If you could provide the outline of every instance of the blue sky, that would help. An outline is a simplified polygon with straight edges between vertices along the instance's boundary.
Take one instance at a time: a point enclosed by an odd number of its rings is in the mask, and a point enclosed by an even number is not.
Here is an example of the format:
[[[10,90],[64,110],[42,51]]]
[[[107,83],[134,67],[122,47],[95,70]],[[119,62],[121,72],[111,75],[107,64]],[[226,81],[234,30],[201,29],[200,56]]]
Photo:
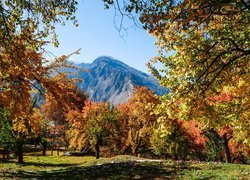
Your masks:
[[[69,54],[80,48],[82,49],[81,54],[71,58],[71,60],[78,63],[83,62],[91,63],[96,57],[104,55],[111,56],[122,61],[127,64],[140,70],[147,72],[147,68],[145,64],[149,59],[156,55],[155,39],[144,30],[138,28],[132,27],[131,22],[130,24],[126,23],[125,26],[128,27],[128,35],[124,39],[120,37],[118,30],[115,27],[113,20],[115,14],[113,10],[104,10],[103,3],[99,0],[80,0],[76,16],[80,27],[75,27],[71,22],[67,22],[65,26],[58,25],[56,29],[59,37],[60,46],[57,48],[50,46],[47,49],[56,55]]]

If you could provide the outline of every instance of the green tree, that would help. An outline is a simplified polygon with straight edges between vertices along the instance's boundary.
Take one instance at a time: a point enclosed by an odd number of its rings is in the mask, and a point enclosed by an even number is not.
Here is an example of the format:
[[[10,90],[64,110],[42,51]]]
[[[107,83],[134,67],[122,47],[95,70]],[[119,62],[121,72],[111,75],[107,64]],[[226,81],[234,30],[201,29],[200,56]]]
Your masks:
[[[3,156],[3,160],[5,159],[6,153],[8,158],[8,152],[11,148],[13,151],[15,144],[15,138],[14,134],[12,130],[12,126],[11,123],[8,118],[10,118],[9,117],[8,113],[6,109],[0,109],[0,144],[4,149]]]

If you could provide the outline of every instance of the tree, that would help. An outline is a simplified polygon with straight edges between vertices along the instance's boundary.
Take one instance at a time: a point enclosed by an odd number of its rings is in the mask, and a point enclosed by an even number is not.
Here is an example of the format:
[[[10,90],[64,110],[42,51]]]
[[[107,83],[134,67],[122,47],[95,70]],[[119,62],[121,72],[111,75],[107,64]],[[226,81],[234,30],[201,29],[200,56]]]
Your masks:
[[[175,159],[176,160],[180,159],[185,160],[188,158],[190,159],[194,159],[205,160],[205,152],[204,154],[205,146],[205,138],[200,134],[202,130],[197,127],[194,126],[196,126],[195,121],[182,121],[178,120],[174,122],[174,125],[170,133],[163,133],[162,128],[162,124],[158,124],[155,129],[152,135],[150,140],[152,149],[153,149],[155,154],[160,155],[165,155],[165,157],[171,157]]]
[[[249,132],[245,128],[245,126],[249,126],[249,122],[245,118],[249,112],[248,107],[249,109],[248,100],[247,95],[249,94],[245,91],[249,88],[244,86],[247,85],[241,82],[239,87],[238,82],[233,89],[237,91],[230,91],[229,89],[225,93],[226,88],[224,88],[220,94],[212,97],[207,97],[207,107],[208,111],[206,116],[214,120],[211,122],[216,122],[216,124],[211,124],[208,126],[212,127],[213,132],[216,134],[223,143],[224,150],[226,159],[226,162],[231,162],[231,156],[229,144],[231,139],[235,143],[240,143],[248,149],[249,149],[249,141],[248,143],[249,136]],[[249,155],[248,151],[245,155]],[[240,94],[244,92],[244,95]]]
[[[148,65],[152,73],[157,77],[161,84],[170,90],[170,95],[166,100],[164,106],[172,112],[168,113],[174,115],[181,119],[189,117],[189,119],[195,119],[205,126],[219,130],[229,123],[234,132],[234,137],[247,145],[249,137],[249,131],[243,127],[249,127],[249,101],[250,86],[247,78],[249,77],[250,37],[250,33],[248,29],[250,28],[250,6],[249,1],[242,0],[240,1],[217,1],[189,0],[179,1],[169,0],[151,1],[145,0],[135,1],[130,0],[126,1],[104,1],[108,4],[115,4],[124,17],[128,13],[135,13],[139,14],[141,23],[152,35],[156,37],[159,55],[151,60]],[[222,103],[218,103],[212,107],[207,98],[217,96],[225,91],[232,94],[233,98],[232,102]],[[175,114],[175,108],[180,108],[179,112]],[[123,6],[117,6],[117,4],[121,4],[124,2]],[[158,65],[162,63],[162,68]],[[157,62],[157,66],[153,65]]]
[[[35,106],[35,101],[32,96],[32,91],[36,91],[42,94],[44,93],[41,89],[51,93],[58,101],[62,103],[64,102],[62,94],[64,92],[57,78],[51,76],[52,72],[55,74],[60,73],[60,68],[69,66],[66,62],[69,56],[65,56],[59,57],[50,63],[44,66],[45,61],[42,56],[42,54],[35,51],[29,46],[22,41],[22,37],[18,37],[15,42],[15,47],[12,47],[14,51],[11,53],[7,50],[3,50],[1,54],[1,58],[3,61],[9,63],[5,66],[0,65],[0,72],[8,75],[0,80],[0,87],[1,91],[0,96],[2,106],[9,112],[11,123],[17,134],[18,134],[17,143],[21,151],[21,146],[23,145],[24,141],[28,135],[27,133],[30,126],[30,118],[32,114],[33,110]],[[20,163],[22,163],[22,159],[20,156]],[[22,153],[19,154],[22,156]]]
[[[18,149],[19,161],[21,163],[23,162],[22,155],[22,148],[24,141],[28,138],[32,121],[31,121],[33,110],[34,112],[35,103],[31,92],[35,90],[43,93],[39,87],[37,87],[37,84],[40,84],[44,89],[48,91],[56,97],[58,101],[63,102],[61,93],[63,93],[60,88],[61,88],[58,84],[57,79],[50,77],[52,71],[56,72],[57,68],[64,66],[67,57],[58,58],[55,62],[47,66],[43,66],[42,56],[30,49],[20,42],[19,47],[19,52],[14,53],[10,54],[6,53],[1,54],[4,61],[8,62],[12,62],[12,64],[8,66],[0,66],[1,72],[8,74],[7,78],[0,81],[0,86],[2,90],[3,89],[0,95],[2,105],[9,113],[9,118],[8,118],[11,122],[12,128],[15,132],[16,136],[15,135]],[[17,56],[22,52],[22,57]]]
[[[166,102],[170,98],[169,95],[165,95],[160,98],[160,103],[155,106],[151,114],[155,114],[157,117],[157,122],[150,138],[151,146],[155,154],[160,155],[164,155],[167,157],[171,157],[175,159],[198,158],[202,160],[206,159],[204,151],[206,142],[204,137],[201,135],[204,124],[199,123],[195,120],[190,120],[190,117],[186,120],[182,119],[185,115],[182,110],[181,112],[182,106],[180,102],[176,103],[170,107]]]
[[[69,112],[67,117],[71,125],[71,128],[69,132],[71,146],[81,150],[85,147],[89,145],[95,151],[97,160],[100,156],[100,146],[105,146],[112,147],[112,144],[115,144],[115,141],[119,140],[119,136],[117,135],[119,126],[116,116],[116,112],[114,108],[113,108],[107,103],[98,103],[87,101],[85,105],[81,111],[73,110]]]
[[[9,83],[13,82],[18,76],[22,75],[22,79],[29,80],[31,81],[36,79],[25,76],[19,71],[28,70],[32,73],[44,73],[41,67],[44,62],[45,64],[45,59],[42,58],[44,46],[47,42],[49,36],[53,33],[52,41],[56,45],[57,43],[55,31],[55,24],[60,23],[64,24],[64,21],[70,19],[77,25],[74,15],[77,3],[75,0],[64,0],[59,2],[55,1],[46,1],[48,0],[35,1],[25,0],[23,1],[10,0],[0,1],[0,20],[1,24],[0,29],[1,29],[0,34],[1,43],[0,48],[0,90],[9,90]],[[15,76],[13,71],[18,73]]]
[[[131,131],[130,126],[128,126],[130,119],[129,113],[130,109],[128,103],[122,103],[124,104],[119,104],[117,107],[118,114],[117,118],[119,122],[120,128],[119,133],[120,131],[120,135],[119,139],[120,145],[119,145],[121,150],[123,154],[131,153],[130,150],[131,150],[130,141],[128,138],[129,133],[130,129]]]
[[[10,149],[14,149],[15,141],[14,135],[12,130],[12,126],[11,123],[8,118],[9,118],[8,112],[5,109],[1,109],[0,112],[0,129],[1,127],[0,134],[0,145],[4,148],[3,153],[3,160],[5,160],[5,159],[6,154],[8,159],[8,153]]]
[[[47,120],[50,125],[49,127],[50,135],[51,135],[50,140],[51,143],[53,148],[63,146],[68,147],[69,143],[68,144],[68,139],[66,135],[66,131],[68,130],[69,126],[68,122],[66,118],[68,111],[72,110],[76,110],[80,111],[84,106],[87,99],[87,98],[86,94],[79,90],[74,82],[70,79],[64,74],[61,74],[52,78],[54,78],[58,79],[56,80],[60,82],[61,83],[57,85],[61,87],[61,92],[56,94],[58,94],[58,97],[57,97],[49,92],[45,95],[45,102],[42,106],[41,108],[44,113]]]
[[[199,124],[203,124],[205,134],[208,139],[209,140],[207,144],[208,150],[216,158],[223,148],[227,163],[231,161],[229,143],[230,145],[232,140],[235,143],[240,143],[246,147],[242,149],[249,149],[249,145],[248,141],[249,137],[249,131],[244,126],[249,126],[249,122],[245,116],[249,114],[248,95],[248,91],[244,80],[240,84],[237,80],[234,87],[224,87],[222,91],[217,95],[213,95],[206,98],[202,97],[197,97],[195,101],[192,102],[188,101],[179,104],[180,109],[179,116],[188,119],[191,117],[196,117],[196,122]],[[250,154],[245,151],[245,155]],[[229,129],[226,132],[225,129]]]
[[[36,137],[40,135],[41,133],[41,125],[43,121],[43,119],[39,109],[34,108],[27,116],[22,116],[19,122],[17,122],[17,118],[13,119],[13,116],[10,115],[7,110],[3,109],[0,114],[1,129],[0,134],[0,142],[1,144],[4,148],[4,152],[6,152],[8,158],[8,153],[9,149],[13,150],[15,151],[17,156],[18,156],[18,162],[21,163],[23,162],[23,144],[25,139]]]
[[[40,84],[45,91],[49,90],[55,97],[59,97],[60,86],[57,85],[56,79],[51,78],[51,73],[57,73],[61,67],[65,67],[68,56],[57,57],[51,64],[43,58],[44,53],[43,49],[47,39],[52,33],[52,44],[57,45],[55,30],[55,23],[64,23],[64,18],[74,20],[74,13],[76,9],[76,1],[72,0],[68,1],[49,1],[45,0],[41,1],[23,1],[7,0],[0,2],[0,18],[1,26],[0,37],[1,41],[0,50],[0,95],[1,103],[8,112],[9,113],[8,122],[12,127],[12,129],[15,133],[16,146],[18,151],[19,163],[23,163],[23,155],[22,148],[24,141],[30,136],[31,119],[34,109],[34,105],[32,102],[32,96],[30,92],[35,89],[41,93],[42,93],[41,89],[36,85]]]
[[[153,58],[148,65],[152,72],[160,80],[161,84],[169,88],[174,100],[180,96],[188,94],[193,97],[211,92],[217,92],[227,85],[234,86],[227,78],[234,77],[240,74],[244,77],[249,71],[249,57],[250,53],[249,46],[249,31],[245,30],[249,28],[249,11],[250,9],[249,2],[241,1],[230,1],[226,2],[222,1],[183,1],[179,2],[173,1],[143,1],[131,1],[126,7],[128,12],[134,10],[140,14],[140,21],[144,24],[146,29],[157,38],[157,44],[159,48],[159,56]],[[152,64],[156,62],[162,63],[164,68],[157,69]],[[168,52],[172,52],[169,56]]]
[[[153,108],[159,101],[158,97],[151,91],[150,91],[145,87],[136,87],[134,90],[134,95],[130,98],[129,98],[128,102],[124,104],[119,106],[118,110],[124,114],[126,115],[120,120],[126,122],[128,130],[127,129],[128,135],[127,140],[126,145],[127,143],[127,148],[131,147],[133,155],[137,155],[140,151],[142,153],[143,151],[148,150],[149,146],[149,140],[157,119],[157,116],[151,114]]]
[[[135,1],[131,0],[123,1],[104,1],[108,7],[112,3],[120,12],[124,16],[134,12],[139,14],[141,23],[144,25],[144,28],[157,38],[157,43],[159,50],[159,56],[153,58],[149,66],[153,73],[158,77],[162,84],[168,87],[174,95],[182,95],[188,93],[189,91],[194,92],[205,91],[213,88],[212,85],[216,87],[221,87],[227,83],[228,73],[239,74],[247,74],[248,70],[244,67],[249,67],[249,57],[250,53],[249,46],[249,33],[248,29],[250,24],[249,19],[249,14],[250,6],[248,1],[216,1],[212,0],[206,1],[186,0],[182,1],[168,0],[161,0],[157,1],[143,0]],[[157,69],[152,65],[156,62],[163,63],[163,68]]]
[[[74,14],[76,10],[77,1],[75,0],[49,1],[45,0],[37,1],[23,0],[25,1],[5,0],[0,2],[0,13],[1,31],[0,36],[1,42],[1,48],[7,49],[11,46],[16,46],[13,44],[15,41],[15,36],[22,35],[27,43],[32,46],[40,49],[41,45],[45,43],[45,38],[52,35],[53,39],[52,40],[56,46],[57,43],[55,31],[55,24],[58,23],[64,24],[65,19],[68,20],[68,19],[73,20],[74,24],[77,25]],[[31,42],[34,40],[41,43],[36,43],[35,45]],[[31,35],[35,33],[35,36]]]
[[[47,137],[48,139],[50,135],[49,132],[49,123],[45,118],[44,116],[44,118],[41,125],[41,133],[39,137],[38,135],[37,141],[38,139],[37,143],[40,142],[42,146],[42,155],[45,156],[46,156],[46,153],[48,144],[48,140]]]

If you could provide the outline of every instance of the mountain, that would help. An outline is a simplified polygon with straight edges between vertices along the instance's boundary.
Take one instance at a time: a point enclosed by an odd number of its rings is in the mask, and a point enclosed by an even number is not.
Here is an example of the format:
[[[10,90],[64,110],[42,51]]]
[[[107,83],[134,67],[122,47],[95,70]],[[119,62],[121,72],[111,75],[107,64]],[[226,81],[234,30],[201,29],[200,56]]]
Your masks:
[[[118,60],[111,57],[105,56],[101,56],[96,59],[91,64],[85,63],[77,64],[73,64],[81,70],[73,75],[68,75],[72,78],[78,78],[82,80],[82,82],[78,83],[78,87],[82,90],[86,92],[92,100],[100,102],[101,101],[107,101],[114,105],[122,103],[127,101],[129,97],[133,94],[133,90],[135,86],[145,86],[149,88],[147,89],[153,90],[156,94],[161,95],[168,93],[167,89],[160,86],[158,82],[153,76],[140,71],[133,68]]]

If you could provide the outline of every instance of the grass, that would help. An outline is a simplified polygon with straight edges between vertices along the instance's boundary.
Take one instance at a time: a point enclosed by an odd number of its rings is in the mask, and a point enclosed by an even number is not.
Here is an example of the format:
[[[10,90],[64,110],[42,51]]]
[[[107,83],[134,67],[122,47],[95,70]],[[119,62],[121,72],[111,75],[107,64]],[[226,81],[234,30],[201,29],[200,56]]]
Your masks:
[[[238,179],[246,179],[246,180],[250,179],[250,166],[248,165],[235,164],[217,163],[211,162],[209,163],[200,163],[202,164],[196,163],[191,163],[190,167],[192,167],[195,169],[189,169],[183,170],[181,171],[179,176],[183,179],[218,179],[222,180],[233,179],[237,180]]]
[[[27,155],[24,159],[26,164],[20,165],[16,164],[16,160],[12,160],[5,163],[0,163],[0,179],[74,179],[223,179],[249,179],[250,175],[250,166],[248,165],[212,163],[186,162],[163,161],[163,162],[141,162],[135,161],[139,159],[131,156],[119,156],[111,158],[102,158],[98,160],[91,156],[83,157],[59,156],[31,156]]]

